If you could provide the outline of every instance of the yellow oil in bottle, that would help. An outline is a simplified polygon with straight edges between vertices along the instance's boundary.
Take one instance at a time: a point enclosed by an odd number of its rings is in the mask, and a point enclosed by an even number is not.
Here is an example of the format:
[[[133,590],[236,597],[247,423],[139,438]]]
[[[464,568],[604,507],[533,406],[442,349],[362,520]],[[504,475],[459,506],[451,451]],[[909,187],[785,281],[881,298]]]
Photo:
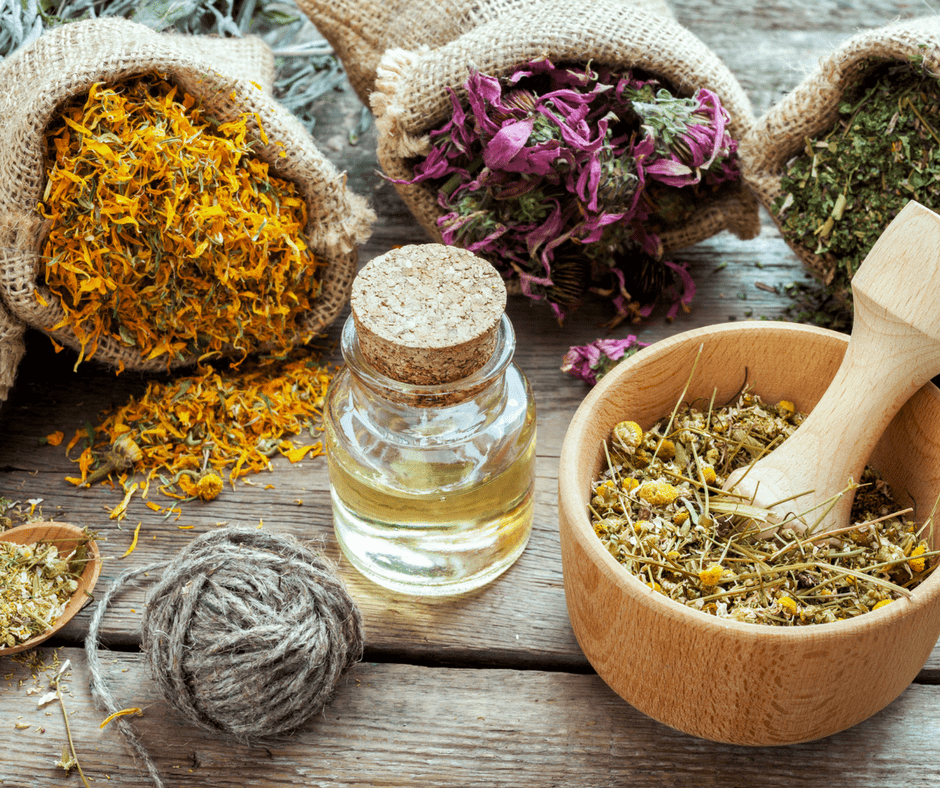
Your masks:
[[[533,516],[535,437],[533,428],[528,446],[509,466],[485,479],[472,478],[461,484],[434,485],[434,476],[453,479],[455,469],[416,462],[395,477],[414,481],[414,489],[394,488],[384,479],[379,483],[334,445],[329,455],[335,533],[345,555],[359,571],[386,588],[421,595],[457,594],[485,584],[506,570],[519,557],[528,542]]]
[[[505,311],[506,293],[502,278],[492,265],[466,250],[435,244],[397,248],[367,263],[353,282],[350,313],[340,339],[345,366],[332,380],[324,408],[325,444],[328,458],[335,534],[345,557],[367,578],[390,589],[419,596],[443,596],[467,592],[495,579],[521,555],[529,539],[533,516],[536,407],[532,391],[522,371],[512,362],[515,344],[513,329]]]

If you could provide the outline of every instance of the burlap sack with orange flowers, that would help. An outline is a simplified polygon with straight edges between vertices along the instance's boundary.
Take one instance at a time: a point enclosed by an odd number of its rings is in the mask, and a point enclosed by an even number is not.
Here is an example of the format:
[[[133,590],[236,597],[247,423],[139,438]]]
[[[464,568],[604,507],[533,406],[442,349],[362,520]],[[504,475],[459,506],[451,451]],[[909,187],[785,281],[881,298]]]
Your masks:
[[[345,178],[320,152],[304,126],[273,98],[274,59],[266,44],[257,38],[231,39],[163,34],[124,19],[103,18],[64,25],[51,31],[0,63],[0,280],[0,401],[5,400],[23,350],[22,333],[27,325],[45,330],[59,343],[79,350],[81,344],[68,326],[60,327],[64,314],[62,304],[44,284],[44,261],[41,256],[46,228],[38,209],[45,187],[45,132],[63,102],[86,93],[96,83],[110,84],[131,77],[155,72],[202,104],[206,117],[222,123],[238,119],[247,123],[247,138],[253,141],[252,155],[268,165],[270,173],[294,184],[306,205],[307,223],[301,235],[317,261],[318,294],[297,321],[297,341],[304,341],[330,323],[346,304],[357,263],[357,246],[367,238],[375,216],[363,200],[346,189]],[[150,358],[115,335],[97,340],[92,359],[116,367],[153,371],[196,361],[187,351]]]
[[[824,135],[837,123],[839,105],[846,90],[855,83],[875,64],[893,62],[920,62],[929,73],[940,74],[940,15],[894,23],[853,36],[819,62],[816,68],[795,88],[758,120],[742,141],[739,151],[745,181],[779,226],[782,219],[777,209],[782,203],[781,178],[789,161],[806,148],[807,140]],[[839,263],[831,254],[819,255],[799,241],[787,238],[788,244],[812,274],[825,284],[836,284],[837,295],[846,298],[849,281],[834,282]],[[899,211],[906,200],[899,202]]]
[[[464,33],[437,48],[389,49],[380,61],[375,87],[370,97],[379,133],[378,157],[383,170],[393,180],[413,179],[413,164],[430,150],[428,133],[447,119],[453,110],[448,88],[464,101],[469,66],[497,79],[543,56],[557,64],[589,62],[622,69],[638,68],[660,79],[682,95],[691,96],[699,87],[713,90],[730,116],[728,131],[736,141],[749,131],[755,119],[749,100],[733,74],[705,44],[676,22],[663,3],[626,3],[615,0],[544,0],[536,2],[483,4],[490,12],[478,18],[457,12],[456,17],[478,23],[466,25]],[[727,189],[717,199],[701,204],[680,224],[660,234],[665,252],[687,247],[726,229],[742,238],[751,238],[759,233],[758,204],[753,195],[741,186]],[[400,195],[432,239],[442,240],[436,221],[443,213],[434,191],[424,183],[395,185]]]
[[[297,4],[329,42],[342,63],[352,86],[364,104],[369,105],[369,97],[374,89],[377,69],[382,55],[389,49],[415,50],[423,47],[438,48],[487,23],[515,12],[527,13],[538,0],[453,0],[445,4],[420,0],[297,0]],[[623,7],[647,11],[670,21],[675,20],[664,0],[629,0],[618,4]],[[579,12],[577,6],[571,6],[571,16]]]

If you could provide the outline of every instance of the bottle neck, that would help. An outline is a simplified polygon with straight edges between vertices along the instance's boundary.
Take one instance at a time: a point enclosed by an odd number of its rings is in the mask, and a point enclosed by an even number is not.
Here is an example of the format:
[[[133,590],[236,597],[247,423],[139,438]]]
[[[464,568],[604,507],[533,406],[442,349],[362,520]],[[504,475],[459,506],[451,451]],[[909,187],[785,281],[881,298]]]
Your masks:
[[[479,394],[501,380],[513,357],[515,342],[514,332],[508,317],[503,313],[498,327],[495,347],[489,359],[477,370],[464,378],[444,384],[422,385],[403,382],[382,373],[371,364],[361,350],[353,317],[349,316],[344,324],[340,342],[343,359],[352,375],[375,394],[388,400],[418,407],[444,407],[464,401]]]

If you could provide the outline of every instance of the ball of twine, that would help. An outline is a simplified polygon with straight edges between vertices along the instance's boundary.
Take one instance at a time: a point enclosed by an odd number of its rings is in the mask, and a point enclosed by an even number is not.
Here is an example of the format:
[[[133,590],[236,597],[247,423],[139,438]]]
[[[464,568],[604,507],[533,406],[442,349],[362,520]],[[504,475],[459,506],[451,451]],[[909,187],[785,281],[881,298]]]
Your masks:
[[[112,712],[118,708],[102,678],[96,650],[100,619],[112,595],[131,578],[163,567],[162,578],[151,591],[142,623],[142,646],[154,679],[168,702],[190,721],[208,730],[224,733],[246,743],[290,732],[324,708],[342,675],[362,656],[363,640],[361,614],[327,559],[293,537],[266,533],[257,529],[225,528],[208,532],[194,539],[171,561],[125,572],[115,580],[93,614],[86,646],[94,696],[102,706]],[[162,785],[155,768],[126,721],[116,721],[157,784]]]
[[[150,593],[142,625],[142,645],[154,678],[166,698],[189,720],[207,729],[221,731],[244,741],[290,732],[325,706],[342,674],[361,657],[362,648],[361,619],[350,597],[323,557],[292,538],[251,530],[212,531],[192,541],[179,555]]]

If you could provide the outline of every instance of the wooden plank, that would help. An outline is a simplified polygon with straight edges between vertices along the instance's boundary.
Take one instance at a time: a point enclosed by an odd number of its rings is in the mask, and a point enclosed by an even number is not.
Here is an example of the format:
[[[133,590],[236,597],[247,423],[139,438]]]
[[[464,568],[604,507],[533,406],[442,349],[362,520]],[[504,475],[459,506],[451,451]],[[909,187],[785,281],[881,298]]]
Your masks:
[[[587,304],[560,327],[543,306],[514,296],[508,308],[518,335],[517,360],[532,382],[539,410],[538,475],[535,533],[523,558],[501,581],[466,598],[447,604],[389,594],[367,583],[341,562],[340,570],[365,613],[369,654],[446,664],[537,665],[587,669],[570,629],[565,610],[556,531],[555,485],[557,460],[567,424],[589,388],[557,370],[566,348],[606,335],[602,324],[611,316],[600,304]],[[124,565],[137,566],[174,555],[194,534],[223,522],[256,525],[326,541],[326,552],[339,559],[332,541],[327,479],[323,457],[292,466],[280,459],[271,473],[251,479],[260,486],[240,485],[211,504],[187,506],[181,519],[165,521],[134,499],[122,524],[106,517],[121,495],[105,488],[80,492],[62,479],[74,470],[60,449],[39,445],[38,438],[59,428],[68,433],[143,386],[143,379],[128,372],[118,377],[89,363],[72,372],[73,358],[52,353],[46,338],[33,334],[11,400],[0,408],[0,494],[18,499],[43,498],[43,510],[59,518],[91,525],[101,533],[108,561],[101,582],[109,582]],[[868,2],[848,5],[837,1],[750,5],[727,1],[677,0],[671,3],[679,20],[715,49],[744,84],[758,109],[764,109],[795,84],[812,63],[857,29],[922,12],[910,3]],[[709,323],[756,318],[780,319],[791,304],[782,287],[806,275],[765,214],[760,237],[743,242],[725,233],[674,256],[689,265],[700,289],[690,312],[667,323],[661,310],[643,325],[618,327],[613,336],[634,332],[647,343]],[[376,175],[374,127],[354,147],[347,138],[362,108],[347,86],[321,99],[315,134],[321,149],[347,174],[352,188],[369,197],[379,216],[373,235],[359,252],[362,263],[398,244],[424,242],[426,237],[389,184]],[[129,590],[106,620],[105,633],[110,643],[134,645],[146,586]],[[920,680],[935,681],[940,674],[940,651],[935,650]],[[137,521],[142,523],[140,544],[129,558],[121,560]],[[79,617],[64,633],[73,643],[83,638],[86,615]],[[341,318],[328,330],[328,342],[335,342]]]
[[[764,38],[768,32],[778,30],[790,33],[822,30],[849,31],[886,24],[898,18],[910,18],[932,13],[929,5],[900,0],[797,0],[754,3],[743,3],[738,0],[668,0],[668,4],[679,22],[695,30],[733,27],[741,38]]]
[[[669,4],[678,22],[693,32],[721,58],[736,77],[751,99],[755,113],[759,117],[791,90],[816,66],[819,58],[833,51],[850,37],[861,31],[883,26],[896,20],[913,18],[936,12],[925,4],[898,1],[866,0],[848,3],[838,0],[744,3],[733,0],[670,0]]]
[[[130,718],[168,786],[366,786],[605,786],[625,784],[663,788],[693,784],[706,788],[739,785],[783,786],[818,785],[865,787],[936,785],[935,764],[940,687],[912,686],[888,708],[856,727],[815,743],[774,748],[751,748],[712,743],[671,730],[631,708],[594,675],[510,670],[458,670],[365,662],[354,668],[321,716],[304,724],[296,733],[260,746],[241,745],[187,723],[154,689],[141,654],[103,654],[105,676],[120,706],[144,708],[143,718]],[[0,659],[0,785],[35,788],[63,785],[63,772],[54,766],[65,740],[61,711],[55,703],[40,710],[35,704],[48,682],[9,658]],[[92,706],[83,651],[61,648],[59,660],[71,659],[72,668],[65,703],[80,763],[93,785],[151,786],[134,763],[116,727],[98,728],[105,714]]]
[[[509,573],[489,587],[449,604],[388,593],[367,582],[341,560],[333,540],[326,468],[323,456],[292,466],[280,457],[271,472],[248,479],[209,504],[187,504],[180,519],[165,520],[135,496],[123,522],[108,520],[108,512],[122,499],[120,493],[105,486],[80,491],[63,479],[76,471],[61,447],[42,446],[38,439],[58,429],[69,435],[103,411],[144,388],[144,379],[129,372],[119,376],[88,363],[73,371],[74,358],[54,353],[44,337],[33,333],[13,394],[0,413],[0,494],[20,500],[41,498],[46,515],[90,526],[100,533],[106,562],[100,583],[108,583],[126,566],[141,566],[174,556],[196,533],[227,523],[264,527],[302,537],[323,539],[365,616],[369,654],[435,663],[588,668],[567,621],[557,533],[556,481],[558,456],[568,423],[589,387],[558,371],[566,348],[604,335],[596,311],[586,307],[561,327],[542,306],[517,297],[508,306],[518,335],[517,361],[532,381],[539,410],[539,424],[535,529],[528,549]],[[718,320],[780,315],[790,302],[786,296],[756,286],[783,286],[802,275],[798,263],[770,226],[760,238],[745,243],[723,234],[684,253],[700,285],[693,311],[669,323],[660,317],[642,326],[618,329],[617,336],[634,331],[647,342]],[[112,644],[135,645],[147,585],[131,587],[105,619],[104,636]],[[73,643],[82,640],[87,624],[87,613],[76,618],[62,634]],[[920,679],[927,680],[940,673],[940,650],[935,651]],[[130,557],[122,560],[137,522],[142,523],[139,545]],[[327,343],[335,343],[341,320],[329,329]]]

